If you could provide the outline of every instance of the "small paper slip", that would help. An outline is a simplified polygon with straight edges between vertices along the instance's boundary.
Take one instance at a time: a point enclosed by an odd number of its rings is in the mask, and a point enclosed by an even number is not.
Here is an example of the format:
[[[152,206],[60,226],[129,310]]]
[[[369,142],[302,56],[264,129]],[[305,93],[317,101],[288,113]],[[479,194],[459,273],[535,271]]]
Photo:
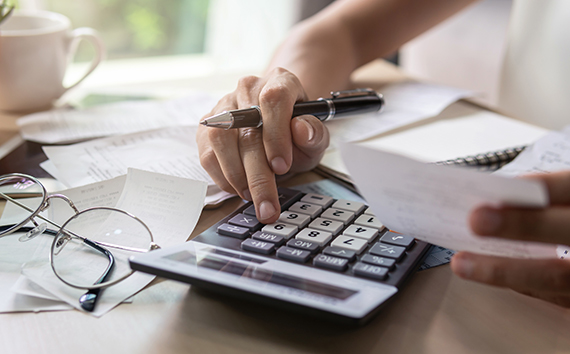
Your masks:
[[[50,160],[48,164],[43,163],[40,165],[56,178],[69,187],[75,187],[116,177],[125,174],[129,167],[170,175],[200,180],[208,183],[208,195],[205,201],[208,204],[214,204],[231,196],[217,187],[200,164],[195,139],[197,127],[189,126],[166,128],[123,135],[114,136],[66,146],[44,146],[44,151]]]
[[[185,242],[193,230],[200,216],[206,189],[206,183],[198,181],[133,169],[129,169],[128,175],[109,180],[60,192],[72,200],[80,210],[90,207],[101,206],[110,206],[125,210],[140,218],[150,229],[157,244],[163,248]],[[86,291],[67,286],[57,279],[50,266],[48,259],[52,238],[43,236],[32,261],[24,266],[22,272],[25,277],[59,299],[76,308],[80,309],[78,299]],[[154,277],[147,274],[136,272],[125,280],[104,290],[93,314],[95,316],[101,316],[146,286]],[[70,216],[69,206],[58,207],[54,205],[50,211],[49,218],[60,223]],[[25,292],[30,295],[30,289],[26,288]]]
[[[472,96],[472,92],[452,87],[409,81],[388,85],[379,91],[384,97],[386,103],[384,109],[379,113],[368,114],[344,119],[336,119],[326,123],[331,135],[331,147],[336,147],[340,142],[353,141],[360,141],[391,130],[414,123],[421,120],[436,116],[452,103],[462,98]]]
[[[514,241],[475,236],[471,231],[468,224],[468,218],[471,211],[482,204],[498,206],[504,204],[525,207],[546,207],[548,203],[546,187],[536,181],[504,178],[460,168],[427,164],[397,155],[352,144],[344,144],[340,147],[343,159],[358,188],[382,223],[392,230],[453,250],[461,250],[492,255],[525,258],[557,258],[557,249],[556,245]]]
[[[172,126],[189,125],[197,126],[201,117],[208,113],[217,102],[217,97],[204,93],[197,93],[192,95],[172,100],[140,101],[123,102],[96,106],[84,109],[57,109],[49,111],[31,114],[18,119],[17,123],[20,128],[22,137],[27,140],[48,144],[76,142],[88,139],[135,132]]]

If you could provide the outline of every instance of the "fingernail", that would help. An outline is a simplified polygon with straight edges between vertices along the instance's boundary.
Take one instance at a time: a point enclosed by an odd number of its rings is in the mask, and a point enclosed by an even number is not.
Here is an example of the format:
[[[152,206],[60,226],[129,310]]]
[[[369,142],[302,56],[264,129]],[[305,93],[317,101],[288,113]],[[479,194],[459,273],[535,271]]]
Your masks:
[[[284,174],[287,172],[288,168],[286,164],[284,159],[281,157],[276,157],[271,161],[271,165],[274,173],[280,175]]]
[[[251,201],[252,199],[251,193],[250,193],[249,189],[246,189],[242,191],[242,195],[245,200]]]
[[[497,211],[492,209],[486,208],[477,210],[474,214],[473,228],[476,233],[482,235],[493,235],[497,234],[500,230],[502,225],[502,218],[501,214]]]
[[[305,118],[301,117],[299,117],[298,120],[302,122],[306,128],[308,133],[308,140],[309,142],[312,141],[315,135],[315,131],[313,127]]]
[[[274,214],[275,214],[276,210],[272,204],[273,203],[271,203],[267,201],[262,201],[259,207],[260,218],[263,220],[271,218]]]
[[[473,275],[474,264],[471,259],[465,258],[454,257],[452,260],[452,269],[454,273],[463,278],[471,278],[472,273]]]

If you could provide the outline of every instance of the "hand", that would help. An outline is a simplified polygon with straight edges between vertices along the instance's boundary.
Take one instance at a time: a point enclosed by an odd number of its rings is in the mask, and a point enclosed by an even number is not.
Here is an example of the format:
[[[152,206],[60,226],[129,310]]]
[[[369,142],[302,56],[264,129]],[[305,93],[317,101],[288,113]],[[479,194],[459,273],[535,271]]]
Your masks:
[[[197,141],[201,164],[220,188],[228,192],[238,194],[244,199],[254,202],[259,221],[266,223],[274,222],[278,219],[280,212],[275,176],[311,170],[317,165],[329,143],[329,132],[320,121],[312,116],[302,116],[291,119],[294,102],[307,100],[307,96],[299,80],[291,73],[284,69],[276,68],[264,77],[246,77],[241,79],[236,90],[222,98],[208,116],[227,110],[246,108],[256,105],[260,107],[263,118],[263,128],[221,129],[199,126],[197,134]]]
[[[549,174],[528,176],[526,178],[543,181],[548,189],[551,205],[543,209],[530,209],[506,207],[499,208],[483,207],[477,209],[471,214],[470,223],[472,229],[477,235],[490,236],[523,241],[530,241],[566,245],[570,245],[570,171]],[[496,257],[459,252],[452,258],[451,265],[453,272],[463,278],[501,287],[507,287],[521,293],[535,297],[566,307],[570,307],[570,259],[520,259]]]

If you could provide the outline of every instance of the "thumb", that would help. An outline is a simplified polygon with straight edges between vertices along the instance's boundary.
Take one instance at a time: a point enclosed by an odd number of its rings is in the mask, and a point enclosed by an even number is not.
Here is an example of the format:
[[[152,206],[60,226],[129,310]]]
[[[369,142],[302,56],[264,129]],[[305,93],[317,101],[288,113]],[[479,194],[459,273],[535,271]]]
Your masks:
[[[306,171],[315,167],[318,163],[323,155],[329,144],[329,134],[328,130],[323,123],[313,116],[307,115],[296,117],[291,121],[291,132],[294,145],[293,158],[293,165],[291,169],[294,172]]]

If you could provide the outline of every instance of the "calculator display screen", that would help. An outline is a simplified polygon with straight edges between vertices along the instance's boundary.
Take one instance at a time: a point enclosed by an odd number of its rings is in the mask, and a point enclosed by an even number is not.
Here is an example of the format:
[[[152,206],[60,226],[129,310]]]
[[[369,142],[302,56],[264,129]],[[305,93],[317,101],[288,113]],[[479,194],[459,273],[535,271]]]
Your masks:
[[[326,296],[340,300],[345,300],[359,291],[353,290],[294,276],[262,268],[255,264],[251,263],[248,264],[219,257],[209,254],[202,257],[197,261],[195,255],[187,251],[177,252],[164,257],[172,260],[195,265],[205,268],[231,274],[238,276],[257,280],[319,295]]]

